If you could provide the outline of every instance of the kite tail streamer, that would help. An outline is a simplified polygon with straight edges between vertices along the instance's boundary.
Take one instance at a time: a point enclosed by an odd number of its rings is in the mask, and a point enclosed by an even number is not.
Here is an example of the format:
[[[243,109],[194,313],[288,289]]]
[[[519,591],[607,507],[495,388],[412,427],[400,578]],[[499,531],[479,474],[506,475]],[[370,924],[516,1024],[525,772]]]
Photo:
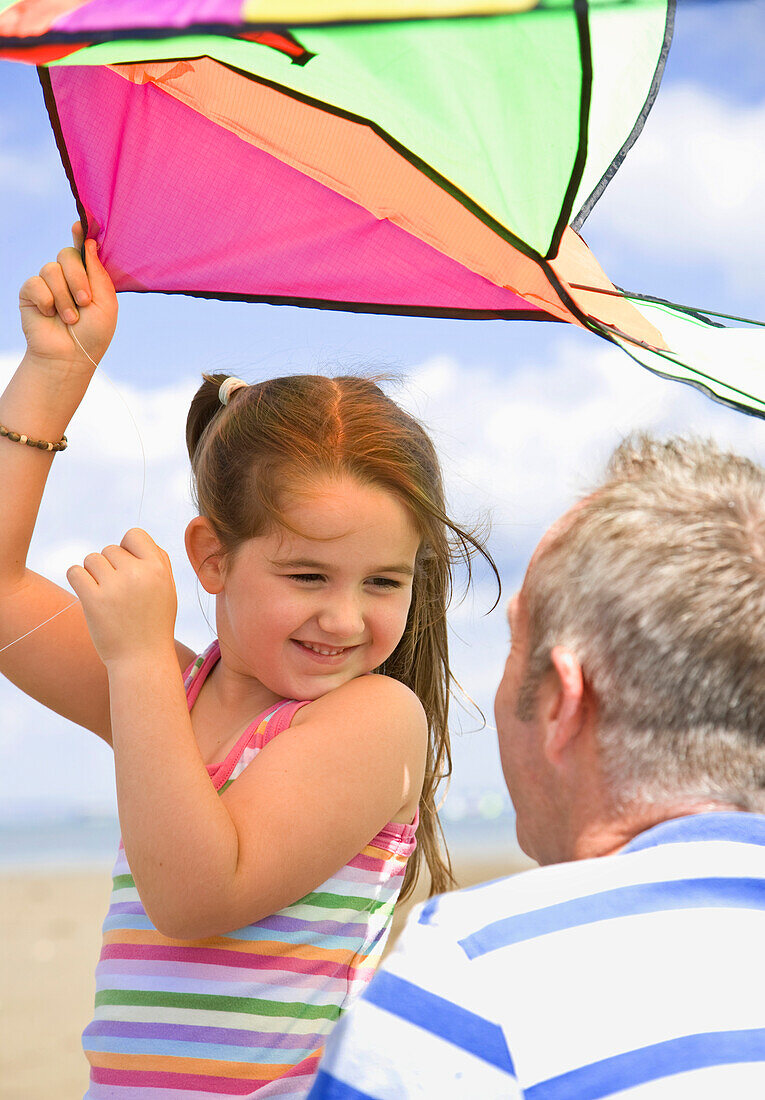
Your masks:
[[[141,450],[143,466],[142,486],[136,525],[140,523],[145,494],[147,466],[145,449],[139,427],[123,394],[102,368],[100,372],[121,400],[134,426]],[[42,622],[17,638],[0,648],[0,654],[33,634],[59,616],[79,603],[76,599]],[[75,343],[94,367],[98,368],[98,365],[92,358],[80,342],[71,326],[66,325]]]

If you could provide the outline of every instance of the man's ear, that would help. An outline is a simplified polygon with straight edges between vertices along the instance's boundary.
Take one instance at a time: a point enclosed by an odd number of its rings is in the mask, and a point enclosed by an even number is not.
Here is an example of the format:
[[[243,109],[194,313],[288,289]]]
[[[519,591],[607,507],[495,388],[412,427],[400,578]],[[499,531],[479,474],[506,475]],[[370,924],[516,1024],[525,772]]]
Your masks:
[[[555,765],[560,763],[566,751],[583,728],[586,715],[586,705],[584,681],[581,665],[573,652],[562,646],[554,646],[550,654],[552,669],[540,694],[542,703],[542,717],[544,724],[544,750],[549,762]]]
[[[202,586],[208,593],[217,594],[223,589],[223,578],[224,554],[223,548],[208,519],[202,516],[197,516],[188,524],[185,534],[185,542],[188,558]]]

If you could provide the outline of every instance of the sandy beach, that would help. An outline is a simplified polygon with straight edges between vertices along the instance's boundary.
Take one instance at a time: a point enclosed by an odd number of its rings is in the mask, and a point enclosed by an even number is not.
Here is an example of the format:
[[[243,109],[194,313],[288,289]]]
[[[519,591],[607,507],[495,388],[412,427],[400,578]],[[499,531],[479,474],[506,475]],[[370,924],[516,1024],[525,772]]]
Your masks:
[[[87,1086],[87,1065],[80,1047],[80,1033],[91,1017],[93,993],[93,974],[100,946],[100,927],[107,907],[110,884],[108,870],[98,871],[5,872],[0,879],[0,1100],[81,1100]],[[509,853],[505,860],[454,859],[459,885],[468,885],[516,871],[522,866],[516,853]],[[391,942],[402,925],[411,906],[425,896],[421,889],[414,898],[398,907]]]

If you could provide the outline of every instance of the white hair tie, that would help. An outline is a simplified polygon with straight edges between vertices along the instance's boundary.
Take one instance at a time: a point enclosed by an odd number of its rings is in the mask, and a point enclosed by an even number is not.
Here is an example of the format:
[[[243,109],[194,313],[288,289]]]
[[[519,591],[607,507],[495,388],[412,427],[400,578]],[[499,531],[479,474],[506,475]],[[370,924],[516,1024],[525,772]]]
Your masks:
[[[233,393],[240,388],[246,387],[250,384],[242,380],[233,376],[228,376],[219,386],[218,394],[220,402],[223,406],[227,406]]]

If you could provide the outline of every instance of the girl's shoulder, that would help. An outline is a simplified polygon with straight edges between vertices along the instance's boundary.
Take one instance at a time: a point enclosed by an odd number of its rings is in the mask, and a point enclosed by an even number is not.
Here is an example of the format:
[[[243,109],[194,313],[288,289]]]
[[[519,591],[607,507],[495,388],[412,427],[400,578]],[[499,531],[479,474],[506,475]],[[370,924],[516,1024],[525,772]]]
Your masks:
[[[358,723],[377,725],[383,722],[388,725],[393,721],[403,721],[415,728],[421,726],[427,735],[427,719],[423,706],[416,694],[408,687],[399,681],[382,674],[370,673],[354,679],[301,706],[292,719],[293,727],[318,719],[325,721],[330,718],[352,722],[356,728]]]
[[[304,773],[311,788],[310,798],[316,799],[316,776],[325,776],[326,804],[334,806],[333,813],[366,822],[372,836],[387,822],[409,824],[414,819],[421,795],[428,755],[429,731],[427,716],[419,699],[405,684],[381,674],[368,674],[350,681],[301,707],[291,720],[295,735],[290,747],[294,755],[283,760],[283,767],[293,766],[291,788],[298,788],[300,774]]]
[[[353,680],[302,707],[294,716],[292,722],[296,736],[309,749],[346,776],[359,761],[365,761],[365,774],[356,779],[361,788],[373,775],[375,788],[388,788],[391,799],[399,798],[398,810],[392,806],[387,821],[412,822],[419,801],[428,757],[429,723],[420,699],[405,685],[382,674],[369,674]],[[403,789],[398,789],[402,774],[408,778]]]

